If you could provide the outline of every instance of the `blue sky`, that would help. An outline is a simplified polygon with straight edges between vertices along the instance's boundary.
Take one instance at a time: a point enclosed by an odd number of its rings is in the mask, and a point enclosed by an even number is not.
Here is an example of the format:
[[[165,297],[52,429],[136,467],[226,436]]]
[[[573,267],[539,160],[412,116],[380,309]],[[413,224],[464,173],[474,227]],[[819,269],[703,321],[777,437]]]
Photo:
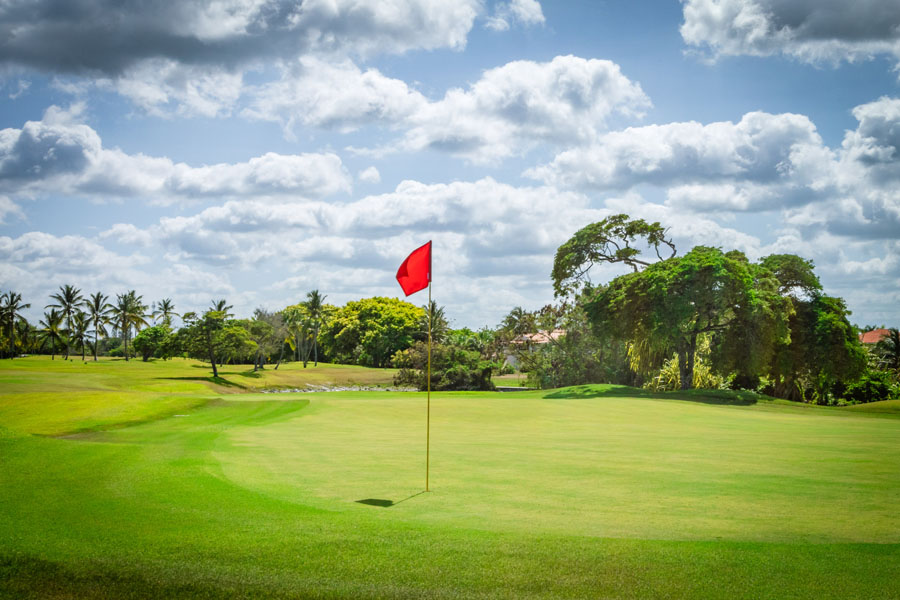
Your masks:
[[[434,294],[456,326],[495,326],[514,305],[535,309],[553,300],[549,274],[555,249],[581,226],[620,211],[667,225],[682,253],[698,243],[740,249],[753,258],[787,251],[813,259],[827,292],[845,297],[857,323],[898,325],[900,300],[900,5],[894,0],[701,0],[634,2],[503,0],[186,0],[181,3],[95,0],[0,2],[0,289],[23,293],[33,321],[62,283],[114,295],[134,288],[149,302],[171,297],[180,311],[204,309],[213,298],[227,298],[243,316],[258,306],[279,310],[317,288],[336,304],[370,295],[401,295],[393,274],[407,252],[429,239],[435,240]],[[612,277],[616,270],[596,270],[594,280]]]

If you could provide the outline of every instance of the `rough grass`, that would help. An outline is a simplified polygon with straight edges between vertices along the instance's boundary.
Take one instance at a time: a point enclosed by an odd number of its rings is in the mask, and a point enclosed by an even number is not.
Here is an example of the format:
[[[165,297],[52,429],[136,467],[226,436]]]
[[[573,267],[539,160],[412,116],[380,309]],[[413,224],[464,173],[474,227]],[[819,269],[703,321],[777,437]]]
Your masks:
[[[431,493],[424,494],[424,394],[377,392],[268,395],[176,378],[156,389],[159,367],[175,378],[193,366],[110,363],[108,375],[38,361],[0,366],[0,597],[17,598],[295,598],[736,598],[895,598],[900,574],[900,527],[895,513],[900,492],[900,418],[874,418],[851,410],[799,407],[745,394],[650,395],[617,386],[587,386],[547,392],[433,394]],[[134,424],[85,432],[85,416],[62,421],[49,397],[66,393],[56,376],[62,373],[74,390],[92,394],[93,411],[109,411],[122,400]],[[82,432],[61,438],[30,435],[33,428]],[[173,395],[195,402],[163,410],[155,404]],[[144,403],[130,398],[131,394],[149,394]]]

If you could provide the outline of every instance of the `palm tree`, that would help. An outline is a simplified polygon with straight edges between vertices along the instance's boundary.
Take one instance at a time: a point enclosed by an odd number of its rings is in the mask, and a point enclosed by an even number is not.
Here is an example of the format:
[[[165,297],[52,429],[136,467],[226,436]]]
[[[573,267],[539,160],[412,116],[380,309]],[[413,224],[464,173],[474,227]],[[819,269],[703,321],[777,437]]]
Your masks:
[[[16,335],[20,349],[20,353],[28,354],[32,352],[35,341],[35,331],[31,324],[29,324],[27,320],[22,319],[16,322]]]
[[[55,361],[55,352],[57,343],[67,342],[62,326],[64,316],[62,312],[53,309],[48,313],[44,312],[44,319],[39,322],[39,338],[43,346],[49,341],[51,345],[51,359]]]
[[[153,311],[152,315],[154,319],[159,315],[162,319],[162,323],[170,327],[171,327],[171,322],[172,316],[180,316],[174,310],[174,302],[169,298],[164,298],[156,305],[156,309]]]
[[[0,295],[0,324],[6,325],[9,334],[10,350],[10,358],[13,359],[16,353],[15,350],[16,330],[15,326],[16,322],[26,321],[20,311],[30,307],[30,303],[22,303],[22,295],[11,291]]]
[[[227,305],[227,302],[224,298],[219,300],[212,300],[211,306],[209,310],[213,311],[220,312],[224,315],[224,320],[235,316],[234,314],[229,312],[233,307],[233,305]]]
[[[434,343],[442,343],[448,335],[450,331],[449,321],[446,319],[444,307],[439,307],[433,299],[429,305],[424,306],[425,313],[420,323],[420,327],[427,337],[430,322],[432,339]]]
[[[146,313],[148,307],[143,304],[142,296],[138,296],[135,290],[131,290],[125,294],[117,294],[117,300],[111,311],[113,324],[121,333],[123,341],[123,348],[125,360],[128,361],[128,339],[131,328],[134,327],[135,331],[139,331],[141,326],[147,326]]]
[[[57,303],[48,305],[44,308],[56,308],[60,309],[65,317],[66,328],[71,330],[73,314],[83,302],[83,298],[81,294],[81,290],[70,285],[65,285],[60,287],[60,292],[51,296]],[[70,351],[70,342],[68,338],[66,340],[66,350],[65,359],[68,359]]]
[[[309,327],[310,321],[307,309],[304,303],[287,307],[283,312],[283,316],[288,332],[288,336],[286,340],[295,353],[295,357],[297,361],[303,360],[305,369],[308,360],[309,348],[307,345],[309,334]]]
[[[99,335],[107,336],[105,325],[109,323],[112,305],[108,303],[108,296],[98,292],[89,297],[85,302],[85,307],[87,308],[88,322],[92,327],[94,333],[93,356],[95,363],[98,359],[98,339]]]
[[[519,306],[515,306],[501,322],[500,328],[514,335],[521,335],[536,332],[535,315]]]
[[[307,308],[309,322],[312,329],[314,357],[314,366],[317,366],[318,359],[317,352],[317,338],[322,325],[324,324],[325,316],[325,305],[324,301],[327,296],[322,295],[317,289],[307,293],[307,299],[302,304]]]
[[[85,312],[79,310],[73,314],[72,325],[69,330],[69,340],[79,345],[81,349],[82,361],[85,362],[85,347],[88,336],[88,330],[90,323],[88,316]]]
[[[900,329],[894,328],[888,329],[888,335],[881,339],[876,345],[876,351],[880,356],[880,364],[896,374],[900,375]]]

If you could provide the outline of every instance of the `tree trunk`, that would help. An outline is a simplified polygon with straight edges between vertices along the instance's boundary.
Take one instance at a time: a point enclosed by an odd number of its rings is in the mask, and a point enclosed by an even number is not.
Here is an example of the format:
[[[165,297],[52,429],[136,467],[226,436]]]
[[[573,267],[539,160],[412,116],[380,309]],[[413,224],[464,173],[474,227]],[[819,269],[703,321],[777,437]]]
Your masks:
[[[70,317],[68,317],[66,323],[68,328],[67,335],[66,344],[66,348],[64,360],[68,360],[70,352],[70,342],[68,338],[68,335],[71,330],[71,326]]]
[[[281,363],[283,358],[284,350],[285,343],[282,341],[280,353],[278,361],[274,369],[275,370],[277,370]]]
[[[97,356],[98,349],[97,351],[98,345],[98,334],[95,328],[95,342],[93,348],[93,359],[96,363],[98,359]]]
[[[217,379],[218,375],[215,359],[215,354],[213,346],[211,333],[207,329],[206,333],[209,355],[213,372],[213,377]]]
[[[318,330],[318,326],[317,326],[314,333],[314,366],[318,367],[317,366],[318,361],[317,350],[317,344]]]
[[[685,342],[679,350],[679,364],[680,386],[680,390],[688,390],[693,389],[693,377],[696,347],[697,337],[694,333],[687,344]]]

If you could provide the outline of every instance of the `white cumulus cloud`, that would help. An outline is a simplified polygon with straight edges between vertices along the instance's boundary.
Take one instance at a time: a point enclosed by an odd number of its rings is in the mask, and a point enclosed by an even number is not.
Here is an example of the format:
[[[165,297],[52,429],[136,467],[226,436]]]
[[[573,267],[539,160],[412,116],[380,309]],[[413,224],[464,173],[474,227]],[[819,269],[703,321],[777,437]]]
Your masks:
[[[610,61],[559,55],[550,62],[515,61],[488,71],[466,90],[458,88],[449,90],[443,99],[424,106],[409,119],[411,125],[405,135],[403,145],[408,150],[434,149],[461,156],[478,163],[494,163],[503,158],[521,153],[538,143],[565,144],[586,143],[607,127],[612,116],[639,118],[652,104],[639,85],[622,74],[619,66]]]
[[[684,41],[691,46],[707,50],[713,56],[745,55],[762,56],[782,54],[815,63],[865,60],[881,54],[900,59],[900,14],[896,2],[889,0],[857,0],[850,2],[843,0],[685,0],[683,9],[684,21],[680,29]]]
[[[238,163],[195,166],[174,162],[165,157],[152,157],[141,154],[130,155],[118,149],[105,149],[98,134],[70,112],[52,106],[41,121],[29,121],[20,129],[0,129],[0,191],[11,195],[18,194],[66,193],[96,197],[140,197],[163,203],[214,195],[228,197],[257,196],[293,196],[301,198],[317,198],[350,191],[352,179],[337,155],[331,153],[288,155],[269,153]]]
[[[511,0],[507,2],[497,2],[494,12],[486,21],[487,28],[497,31],[504,31],[510,28],[511,22],[527,26],[541,25],[545,23],[545,18],[540,3],[536,0]]]

